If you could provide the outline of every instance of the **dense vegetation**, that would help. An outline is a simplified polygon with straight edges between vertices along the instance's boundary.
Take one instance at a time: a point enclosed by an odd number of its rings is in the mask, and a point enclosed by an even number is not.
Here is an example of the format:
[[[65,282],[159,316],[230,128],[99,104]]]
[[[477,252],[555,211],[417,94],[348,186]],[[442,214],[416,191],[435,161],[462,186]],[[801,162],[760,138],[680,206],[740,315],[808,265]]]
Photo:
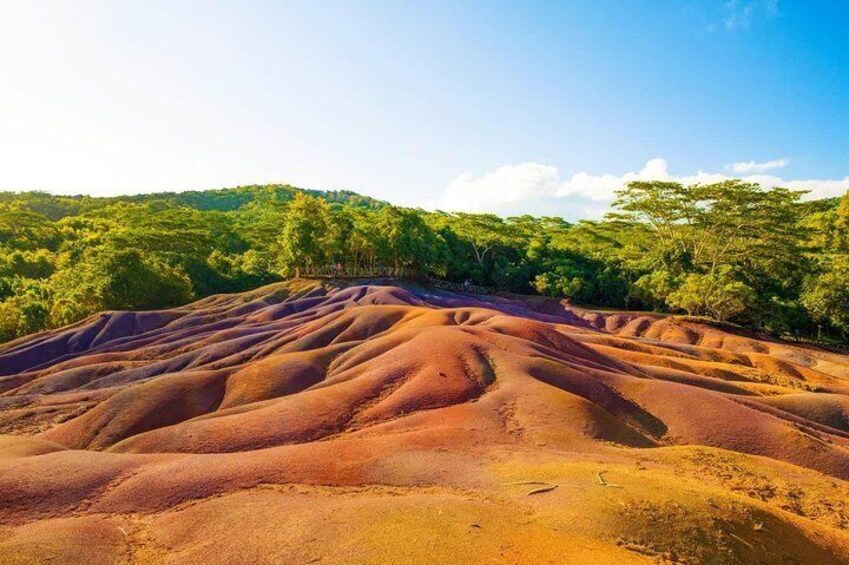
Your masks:
[[[433,212],[400,208],[346,191],[319,192],[278,185],[241,187],[234,189],[107,198],[53,196],[45,193],[0,193],[0,342],[43,329],[68,324],[100,310],[164,308],[214,293],[241,291],[294,274],[294,268],[339,263],[349,267],[397,266],[458,281],[467,280],[520,293],[534,292],[596,306],[680,312],[730,321],[775,334],[814,335],[818,330],[845,339],[849,330],[849,198],[801,203],[800,193],[779,189],[769,191],[738,181],[688,187],[666,182],[634,182],[621,192],[612,212],[604,221],[570,224],[559,218],[522,216],[503,219],[492,215]]]

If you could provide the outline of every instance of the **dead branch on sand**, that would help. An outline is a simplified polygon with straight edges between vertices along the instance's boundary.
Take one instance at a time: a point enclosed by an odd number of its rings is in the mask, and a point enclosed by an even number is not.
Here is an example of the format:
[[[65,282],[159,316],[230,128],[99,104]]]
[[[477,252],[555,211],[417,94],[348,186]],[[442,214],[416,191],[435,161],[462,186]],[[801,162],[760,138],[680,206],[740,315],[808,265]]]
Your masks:
[[[622,486],[614,483],[609,483],[605,480],[604,475],[607,471],[602,471],[597,473],[598,484],[602,486],[613,488],[623,488]]]
[[[559,487],[556,484],[554,485],[549,485],[532,490],[526,494],[529,496],[542,493],[549,492]]]
[[[745,540],[733,533],[728,532],[730,533],[727,534],[745,545],[751,549],[754,549],[754,546]]]

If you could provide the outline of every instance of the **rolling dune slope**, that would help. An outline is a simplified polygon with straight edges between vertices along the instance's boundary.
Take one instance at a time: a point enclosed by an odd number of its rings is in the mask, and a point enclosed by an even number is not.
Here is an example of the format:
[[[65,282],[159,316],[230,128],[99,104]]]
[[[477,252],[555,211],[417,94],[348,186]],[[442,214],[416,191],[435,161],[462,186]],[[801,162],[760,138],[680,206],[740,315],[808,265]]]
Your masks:
[[[675,317],[586,311],[550,300],[470,296],[386,283],[339,285],[296,279],[243,294],[210,297],[183,308],[159,312],[106,312],[69,327],[17,340],[0,350],[0,562],[159,563],[397,563],[642,563],[849,563],[849,357],[722,330]]]

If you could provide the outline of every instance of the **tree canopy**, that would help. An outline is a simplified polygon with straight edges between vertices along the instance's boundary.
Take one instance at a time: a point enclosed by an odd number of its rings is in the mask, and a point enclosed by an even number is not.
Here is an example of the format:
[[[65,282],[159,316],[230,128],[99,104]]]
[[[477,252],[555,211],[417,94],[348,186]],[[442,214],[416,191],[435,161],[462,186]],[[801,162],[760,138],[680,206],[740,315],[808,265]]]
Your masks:
[[[802,203],[802,193],[734,180],[688,187],[675,182],[634,182],[620,190],[612,212],[601,221],[565,222],[562,218],[435,212],[403,208],[345,191],[308,191],[285,185],[248,186],[231,189],[104,198],[55,196],[40,192],[0,193],[0,341],[72,322],[103,309],[145,309],[171,307],[214,293],[242,291],[291,275],[300,267],[340,263],[347,267],[393,266],[457,281],[467,280],[511,292],[542,294],[594,306],[688,313],[742,324],[768,333],[810,335],[819,330],[844,339],[849,331],[849,197]]]

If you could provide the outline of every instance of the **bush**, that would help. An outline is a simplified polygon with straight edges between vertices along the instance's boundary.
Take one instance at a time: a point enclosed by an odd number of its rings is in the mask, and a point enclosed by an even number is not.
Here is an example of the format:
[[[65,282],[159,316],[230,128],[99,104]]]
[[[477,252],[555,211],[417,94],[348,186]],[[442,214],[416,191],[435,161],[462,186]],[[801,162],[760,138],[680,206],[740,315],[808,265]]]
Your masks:
[[[191,281],[182,269],[171,266],[152,256],[146,256],[136,250],[121,250],[97,253],[80,263],[68,264],[51,279],[54,300],[50,313],[51,324],[55,326],[64,325],[104,309],[119,310],[145,310],[169,307],[188,302],[194,297]]]
[[[629,296],[629,301],[637,301],[643,309],[658,310],[665,306],[667,297],[675,290],[676,282],[674,278],[667,272],[663,270],[658,270],[642,276],[632,285]]]
[[[849,260],[843,260],[832,266],[829,270],[807,280],[800,301],[816,321],[826,323],[841,333],[845,338],[849,332]]]
[[[755,293],[749,286],[733,278],[727,268],[710,274],[692,274],[687,276],[681,286],[667,296],[666,302],[671,308],[684,310],[691,315],[707,315],[721,322],[725,322],[734,316],[743,312],[755,300]]]
[[[532,286],[535,290],[541,294],[557,298],[563,298],[579,302],[585,301],[591,289],[587,283],[578,277],[570,277],[567,275],[561,275],[555,272],[547,272],[536,277]]]
[[[0,303],[0,343],[31,333],[36,332],[46,327],[49,311],[49,294],[44,285],[37,281],[24,279],[16,279],[12,285],[12,295]]]

